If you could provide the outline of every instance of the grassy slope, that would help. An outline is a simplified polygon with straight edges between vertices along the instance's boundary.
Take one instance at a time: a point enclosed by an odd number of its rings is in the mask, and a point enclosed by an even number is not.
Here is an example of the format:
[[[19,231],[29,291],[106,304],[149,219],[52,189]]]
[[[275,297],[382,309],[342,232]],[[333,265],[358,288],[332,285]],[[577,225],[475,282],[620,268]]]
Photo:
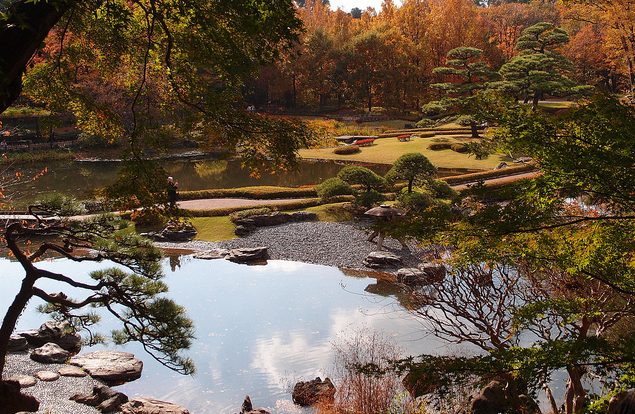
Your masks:
[[[191,221],[198,233],[195,240],[210,241],[219,241],[232,239],[237,237],[234,235],[235,225],[230,220],[228,216],[222,216],[218,217],[197,217],[191,218]]]
[[[304,158],[353,161],[386,164],[391,164],[403,154],[413,152],[419,152],[425,155],[436,167],[447,168],[491,169],[497,166],[500,162],[510,160],[504,155],[493,155],[484,160],[478,160],[473,156],[458,153],[451,150],[433,151],[427,148],[430,143],[437,142],[465,142],[465,140],[458,140],[454,137],[447,137],[437,136],[433,138],[416,138],[408,142],[400,142],[394,138],[377,139],[374,146],[362,147],[360,153],[349,155],[339,155],[333,153],[333,148],[310,149],[300,150],[300,157]]]

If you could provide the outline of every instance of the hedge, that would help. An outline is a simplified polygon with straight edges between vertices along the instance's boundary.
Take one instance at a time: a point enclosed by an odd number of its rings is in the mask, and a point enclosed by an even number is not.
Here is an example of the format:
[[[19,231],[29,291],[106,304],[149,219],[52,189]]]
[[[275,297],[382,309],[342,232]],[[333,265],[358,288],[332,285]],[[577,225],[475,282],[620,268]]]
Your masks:
[[[453,144],[447,143],[430,143],[432,144],[428,145],[428,149],[435,151],[451,149],[452,145]]]
[[[467,174],[439,178],[444,181],[445,181],[450,185],[457,185],[486,179],[495,178],[518,174],[533,171],[537,169],[535,165],[531,164],[522,164],[517,166],[513,166],[496,170],[491,170]]]
[[[232,197],[254,199],[298,198],[313,197],[317,196],[314,186],[306,187],[288,187],[266,186],[253,186],[251,187],[244,187],[225,189],[211,189],[205,190],[183,191],[179,191],[179,200],[191,200],[213,198],[221,198]]]
[[[467,153],[469,150],[466,144],[456,143],[451,145],[451,150],[458,153]]]
[[[269,205],[253,206],[250,210],[263,208],[267,208],[280,211],[304,209],[310,207],[314,207],[325,203],[320,198],[313,198],[312,199],[302,200],[292,203],[288,203],[277,205]],[[245,207],[235,207],[231,208],[224,208],[205,210],[190,210],[186,211],[186,216],[197,217],[205,217],[226,216],[239,211],[245,210]],[[354,200],[354,196],[340,196],[329,199],[329,203],[346,202],[350,202]]]
[[[343,146],[335,148],[333,152],[336,154],[341,155],[348,155],[357,153],[361,152],[361,150],[358,145],[346,145],[348,146]]]

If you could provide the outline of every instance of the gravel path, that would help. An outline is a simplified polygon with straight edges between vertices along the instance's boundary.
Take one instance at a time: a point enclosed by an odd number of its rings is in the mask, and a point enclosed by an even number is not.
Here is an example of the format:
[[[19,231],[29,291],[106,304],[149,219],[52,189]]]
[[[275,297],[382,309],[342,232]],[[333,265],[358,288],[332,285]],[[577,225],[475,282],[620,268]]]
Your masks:
[[[325,222],[302,222],[261,228],[249,235],[241,238],[216,243],[196,241],[184,243],[161,243],[157,245],[168,248],[182,248],[200,251],[215,248],[257,247],[262,246],[268,247],[270,259],[298,261],[302,262],[354,269],[365,269],[363,261],[369,253],[376,250],[376,244],[367,241],[368,234],[363,224],[352,222],[341,223]],[[420,256],[424,251],[417,247],[414,243],[408,242],[408,249],[403,249],[398,241],[388,238],[384,241],[384,249],[401,256],[405,267],[415,266],[421,262]]]
[[[40,409],[37,413],[56,414],[98,414],[99,412],[96,408],[77,403],[68,399],[73,395],[80,393],[84,394],[92,392],[92,386],[97,383],[88,376],[81,378],[61,377],[57,380],[53,382],[48,382],[38,381],[35,386],[21,389],[26,394],[33,395],[40,403]],[[55,364],[43,364],[30,360],[28,353],[13,353],[7,355],[6,363],[3,378],[7,378],[16,375],[28,375],[33,376],[36,372],[46,370],[56,372],[63,365]]]

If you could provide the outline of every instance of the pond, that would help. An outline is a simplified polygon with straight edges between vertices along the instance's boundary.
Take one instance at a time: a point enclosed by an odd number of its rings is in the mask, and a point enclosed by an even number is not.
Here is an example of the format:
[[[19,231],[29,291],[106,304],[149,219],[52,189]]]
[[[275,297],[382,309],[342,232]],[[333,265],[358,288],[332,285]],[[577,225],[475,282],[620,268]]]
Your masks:
[[[251,176],[249,170],[242,167],[239,160],[208,160],[179,160],[163,161],[161,164],[168,174],[174,176],[179,182],[180,190],[195,190],[219,188],[229,188],[261,185],[284,186],[297,186],[317,184],[328,178],[335,176],[345,165],[340,163],[332,162],[300,161],[295,170],[278,170],[275,174],[264,173],[258,177]],[[16,199],[22,203],[33,201],[47,193],[57,192],[72,195],[78,198],[90,198],[94,189],[111,185],[114,181],[122,163],[115,161],[71,161],[69,162],[55,162],[37,167],[30,167],[26,174],[31,174],[46,166],[49,172],[35,180],[20,186]],[[388,171],[389,165],[367,165],[376,172],[383,175]]]
[[[196,363],[197,373],[192,376],[181,376],[160,365],[144,352],[138,344],[129,344],[121,348],[134,353],[145,362],[142,379],[116,388],[131,396],[151,396],[183,405],[195,413],[236,413],[246,394],[250,395],[255,406],[268,408],[274,414],[304,413],[292,404],[290,391],[296,381],[328,375],[332,368],[333,342],[343,335],[352,335],[361,330],[373,329],[389,337],[403,349],[404,355],[415,355],[425,353],[447,353],[448,345],[427,335],[419,320],[404,311],[393,296],[373,295],[376,279],[364,277],[351,277],[336,268],[293,262],[271,261],[265,266],[245,266],[222,260],[205,261],[186,256],[173,256],[163,261],[170,297],[185,306],[195,325],[197,338],[188,354]],[[4,287],[0,292],[0,309],[5,310],[17,291],[22,272],[18,264],[5,259],[0,259]],[[103,268],[104,264],[78,263],[58,259],[39,263],[41,267],[83,278],[92,270]],[[38,327],[46,318],[34,310],[39,301],[33,300],[19,322],[18,330]],[[54,293],[62,289],[54,282],[46,282],[38,286]],[[100,332],[109,332],[115,325],[105,318],[100,325]]]

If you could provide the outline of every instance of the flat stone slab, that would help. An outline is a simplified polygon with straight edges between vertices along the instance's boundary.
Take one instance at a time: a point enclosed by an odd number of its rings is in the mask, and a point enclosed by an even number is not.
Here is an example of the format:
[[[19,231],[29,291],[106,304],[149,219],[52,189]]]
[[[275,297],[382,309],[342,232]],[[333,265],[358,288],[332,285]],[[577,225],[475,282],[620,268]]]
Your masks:
[[[97,351],[95,352],[78,355],[70,359],[69,363],[83,368],[92,377],[106,382],[113,383],[129,382],[140,378],[143,366],[142,361],[138,360],[133,354],[119,351]]]
[[[383,251],[372,251],[363,262],[366,267],[375,268],[388,267],[393,266],[397,266],[401,265],[402,261],[401,257],[395,254],[389,252]]]
[[[84,377],[88,375],[82,368],[76,366],[70,365],[66,365],[60,368],[59,368],[58,372],[60,376],[68,377],[72,377],[79,378]]]
[[[247,263],[257,261],[266,260],[268,257],[268,251],[267,247],[256,247],[254,248],[244,248],[232,249],[227,257],[227,259],[233,262],[238,263]]]
[[[28,388],[36,385],[37,381],[36,377],[25,375],[15,375],[10,377],[6,380],[18,382],[19,383],[21,388]]]
[[[61,377],[58,373],[50,371],[39,371],[34,374],[36,378],[42,381],[49,382],[55,381],[59,379]]]
[[[37,362],[44,363],[49,363],[58,364],[65,363],[70,356],[69,352],[63,349],[59,345],[52,343],[48,343],[34,350],[33,351],[30,356],[31,359]]]
[[[121,413],[126,414],[189,414],[188,410],[182,407],[172,403],[161,401],[151,398],[135,398],[122,405],[120,408]]]
[[[197,259],[210,260],[223,259],[229,255],[230,251],[226,249],[214,249],[207,251],[198,253],[193,256]]]

